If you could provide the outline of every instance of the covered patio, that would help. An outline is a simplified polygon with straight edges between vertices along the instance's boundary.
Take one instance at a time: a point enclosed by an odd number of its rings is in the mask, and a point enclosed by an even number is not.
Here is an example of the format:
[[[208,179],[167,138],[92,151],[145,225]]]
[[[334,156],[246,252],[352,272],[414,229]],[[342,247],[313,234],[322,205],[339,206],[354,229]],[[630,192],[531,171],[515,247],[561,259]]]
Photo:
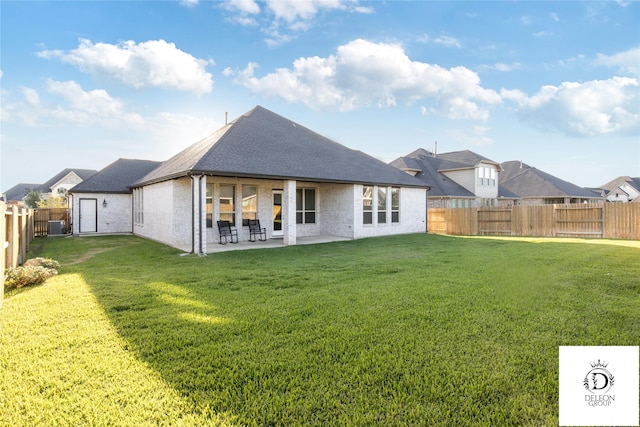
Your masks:
[[[241,240],[237,243],[218,244],[208,243],[206,253],[210,254],[231,251],[241,250],[260,249],[286,247],[282,238],[269,238],[265,241],[260,241],[258,240],[254,242],[246,240]],[[352,239],[326,235],[316,235],[318,236],[298,237],[295,244],[299,245],[325,243],[340,241],[347,241]],[[186,252],[190,252],[191,248],[183,247],[182,249]]]

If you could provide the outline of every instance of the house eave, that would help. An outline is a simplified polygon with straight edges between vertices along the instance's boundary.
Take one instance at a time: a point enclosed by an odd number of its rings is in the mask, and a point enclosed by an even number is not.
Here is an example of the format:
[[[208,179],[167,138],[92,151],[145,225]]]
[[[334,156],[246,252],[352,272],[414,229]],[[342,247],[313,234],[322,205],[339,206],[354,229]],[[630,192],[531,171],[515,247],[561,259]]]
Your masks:
[[[429,185],[388,182],[373,180],[374,181],[354,180],[346,180],[318,177],[258,174],[240,173],[229,171],[189,170],[138,183],[129,187],[131,189],[189,176],[205,175],[209,176],[241,178],[275,180],[290,180],[310,182],[348,184],[377,185],[383,185],[413,188],[422,188],[428,190],[432,189]]]

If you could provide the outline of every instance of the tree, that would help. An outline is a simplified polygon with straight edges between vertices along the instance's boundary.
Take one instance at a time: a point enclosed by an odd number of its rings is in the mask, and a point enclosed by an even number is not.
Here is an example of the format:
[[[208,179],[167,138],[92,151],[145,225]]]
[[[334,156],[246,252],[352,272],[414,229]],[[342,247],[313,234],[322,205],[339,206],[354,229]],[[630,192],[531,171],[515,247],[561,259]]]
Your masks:
[[[29,191],[26,195],[24,199],[24,200],[26,207],[31,208],[36,208],[38,207],[38,203],[42,200],[39,192],[35,191]]]
[[[67,203],[66,198],[62,197],[54,196],[53,194],[49,194],[47,199],[42,199],[37,202],[37,207],[42,209],[49,208],[67,208]]]

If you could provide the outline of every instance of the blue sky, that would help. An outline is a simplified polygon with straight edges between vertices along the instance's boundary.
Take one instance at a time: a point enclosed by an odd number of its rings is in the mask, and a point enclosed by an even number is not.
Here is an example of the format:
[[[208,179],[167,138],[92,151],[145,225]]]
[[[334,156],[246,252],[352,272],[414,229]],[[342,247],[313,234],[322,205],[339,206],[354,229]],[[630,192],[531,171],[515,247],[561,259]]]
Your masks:
[[[599,186],[621,175],[640,176],[640,3],[635,1],[437,2],[426,1],[286,0],[189,1],[161,1],[61,2],[1,1],[1,190],[21,182],[42,183],[64,168],[101,169],[119,158],[165,160],[223,125],[226,111],[230,121],[259,104],[351,148],[361,150],[386,162],[421,148],[442,152],[471,150],[498,162],[519,160],[581,186]]]

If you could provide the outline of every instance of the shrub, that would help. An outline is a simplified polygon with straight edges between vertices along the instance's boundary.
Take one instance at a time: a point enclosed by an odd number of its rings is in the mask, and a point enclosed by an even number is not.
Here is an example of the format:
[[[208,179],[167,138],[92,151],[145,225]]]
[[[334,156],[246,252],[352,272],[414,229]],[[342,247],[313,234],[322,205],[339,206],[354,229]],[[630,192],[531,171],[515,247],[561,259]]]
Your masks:
[[[28,260],[23,266],[8,269],[5,274],[5,287],[8,289],[19,288],[41,284],[51,277],[57,275],[60,267],[59,263],[53,259],[43,258],[36,258]]]
[[[27,260],[24,264],[24,266],[38,266],[46,268],[55,270],[56,272],[60,270],[60,265],[58,261],[48,258],[37,257],[32,259]]]

